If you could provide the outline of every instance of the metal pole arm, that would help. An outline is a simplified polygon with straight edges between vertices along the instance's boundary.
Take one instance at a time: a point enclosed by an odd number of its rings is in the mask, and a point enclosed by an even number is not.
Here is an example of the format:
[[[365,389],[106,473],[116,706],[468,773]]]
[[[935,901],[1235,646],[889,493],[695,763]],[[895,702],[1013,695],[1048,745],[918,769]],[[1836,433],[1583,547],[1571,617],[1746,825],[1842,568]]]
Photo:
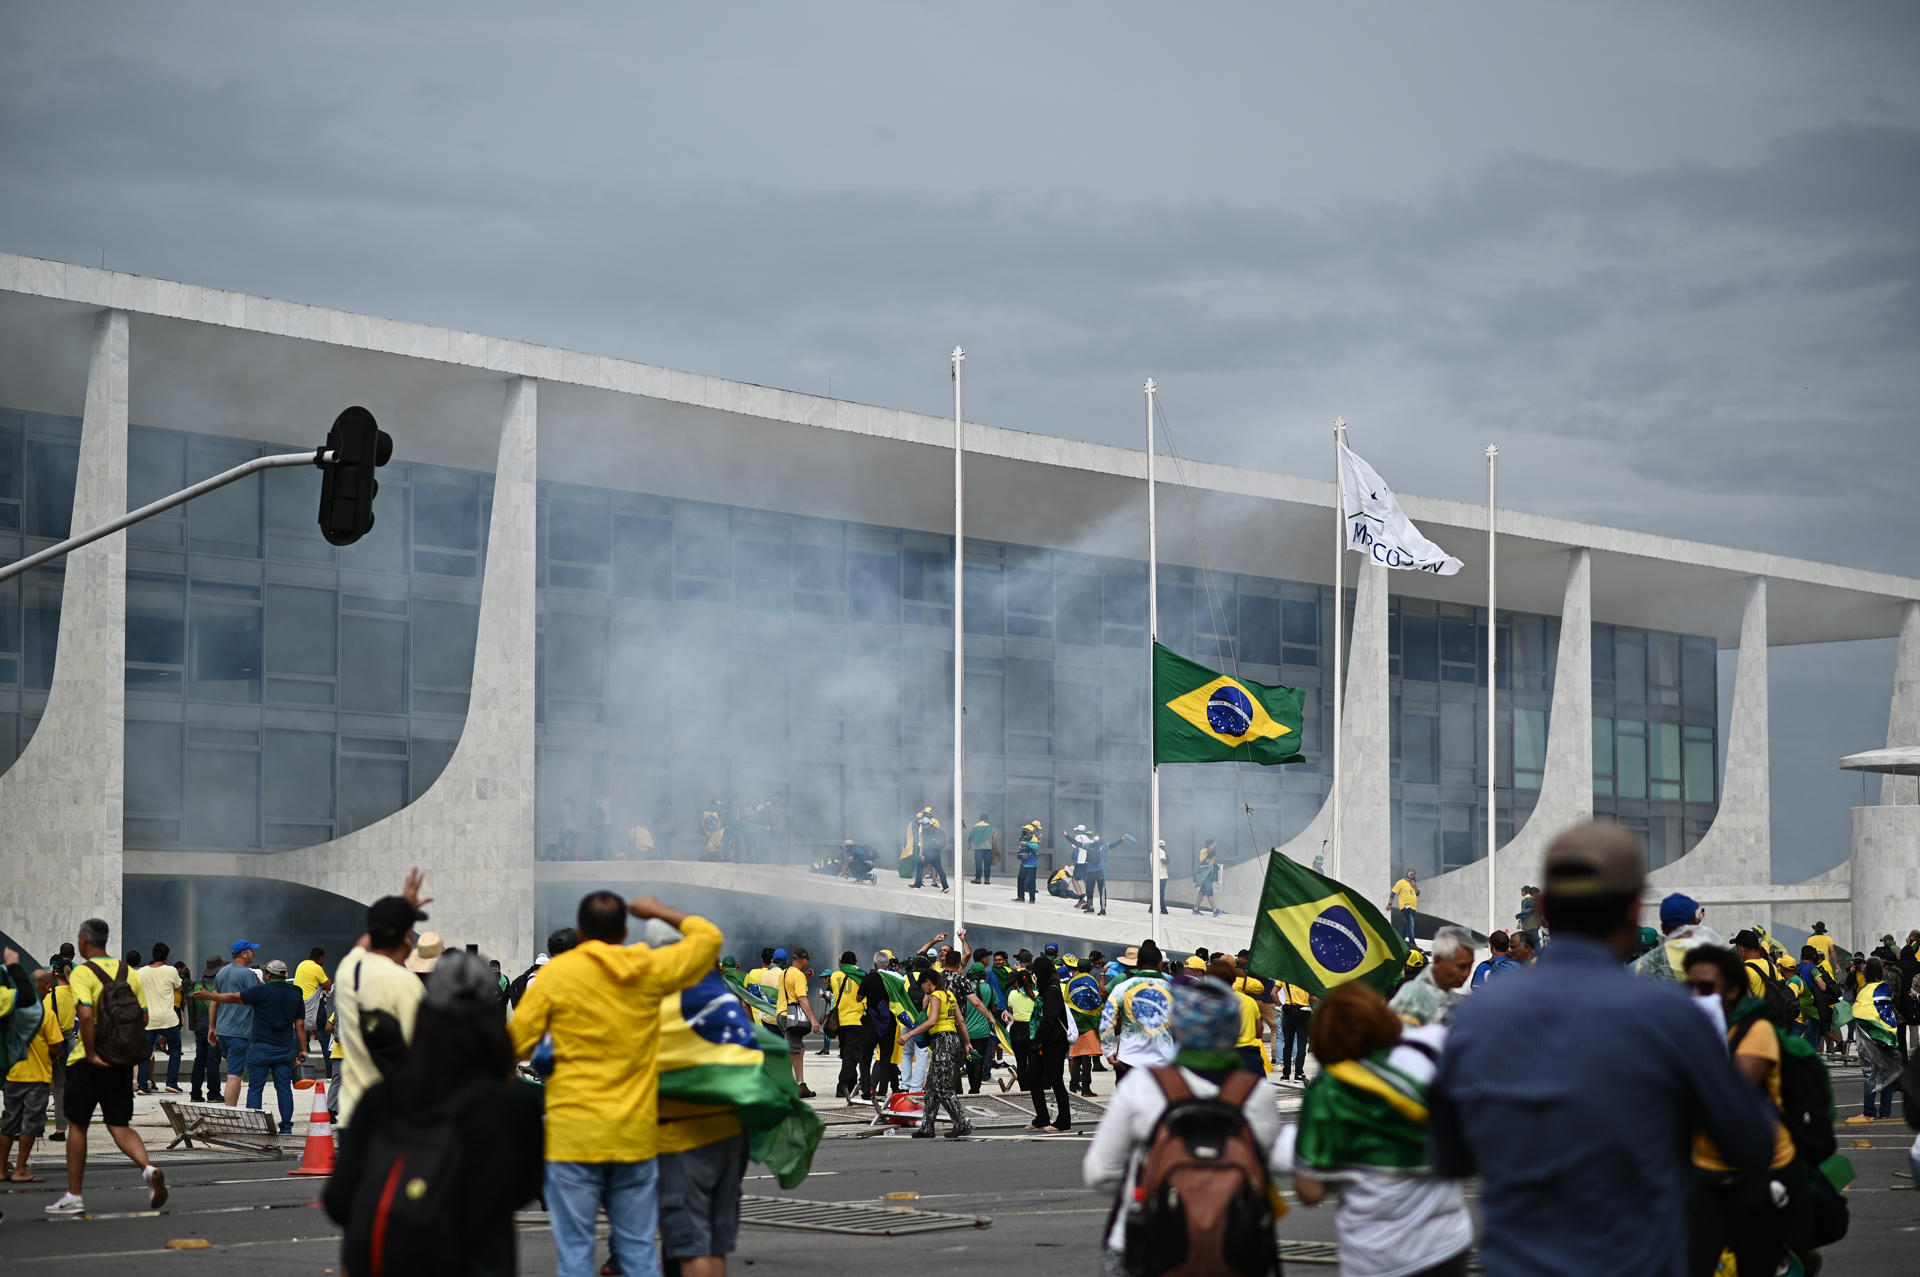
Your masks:
[[[323,447],[310,452],[283,454],[256,458],[159,500],[120,516],[102,525],[0,568],[0,583],[29,570],[195,498],[264,470],[305,465],[318,466],[333,460],[333,454]]]

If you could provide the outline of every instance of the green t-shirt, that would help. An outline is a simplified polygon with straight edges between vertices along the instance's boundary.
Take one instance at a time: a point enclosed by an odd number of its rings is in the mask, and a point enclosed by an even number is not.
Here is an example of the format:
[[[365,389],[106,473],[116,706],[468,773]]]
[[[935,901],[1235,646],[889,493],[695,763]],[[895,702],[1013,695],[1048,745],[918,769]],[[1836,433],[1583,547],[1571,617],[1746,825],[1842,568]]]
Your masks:
[[[991,848],[995,834],[995,830],[990,824],[978,823],[971,828],[969,836],[971,846],[977,850],[983,850]]]

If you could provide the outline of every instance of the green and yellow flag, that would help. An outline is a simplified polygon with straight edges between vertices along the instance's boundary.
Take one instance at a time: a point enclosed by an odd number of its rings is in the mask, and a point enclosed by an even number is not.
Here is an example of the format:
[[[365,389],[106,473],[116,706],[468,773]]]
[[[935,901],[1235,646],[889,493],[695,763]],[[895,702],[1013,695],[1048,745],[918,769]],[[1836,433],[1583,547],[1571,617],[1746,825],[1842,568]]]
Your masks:
[[[1367,982],[1385,997],[1400,974],[1408,950],[1377,909],[1344,885],[1273,851],[1269,858],[1248,964],[1254,974],[1302,987],[1318,997],[1351,980]]]
[[[1153,650],[1154,763],[1248,761],[1263,764],[1281,764],[1299,761],[1303,722],[1302,691],[1229,677],[1184,658],[1156,643]]]

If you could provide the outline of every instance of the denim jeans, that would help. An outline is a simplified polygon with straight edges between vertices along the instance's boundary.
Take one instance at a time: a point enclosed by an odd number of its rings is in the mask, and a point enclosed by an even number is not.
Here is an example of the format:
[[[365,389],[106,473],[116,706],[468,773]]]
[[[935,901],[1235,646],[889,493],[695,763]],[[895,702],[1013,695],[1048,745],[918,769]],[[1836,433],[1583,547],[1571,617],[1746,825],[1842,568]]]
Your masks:
[[[1397,919],[1399,933],[1404,942],[1410,946],[1414,945],[1416,938],[1416,926],[1417,914],[1416,909],[1403,907],[1399,910]]]
[[[287,1059],[269,1062],[249,1058],[246,1108],[257,1110],[262,1109],[263,1090],[266,1082],[271,1078],[277,1095],[281,1118],[279,1131],[283,1134],[291,1133],[294,1111],[292,1080],[294,1061]]]
[[[1018,870],[1016,886],[1016,899],[1024,899],[1037,903],[1037,867],[1023,867]]]
[[[902,1062],[904,1085],[908,1091],[923,1091],[932,1053],[917,1036],[907,1047]]]
[[[167,1047],[168,1063],[166,1086],[177,1089],[179,1078],[182,1044],[180,1029],[177,1025],[166,1029],[151,1029],[147,1031],[148,1057],[141,1061],[138,1071],[138,1086],[142,1089],[148,1089],[152,1085],[151,1067],[153,1054],[163,1044]]]
[[[656,1244],[658,1221],[658,1174],[655,1160],[629,1163],[546,1162],[545,1193],[557,1256],[556,1277],[591,1277],[600,1270],[595,1261],[595,1232],[599,1209],[604,1205],[610,1222],[610,1247],[619,1257],[623,1272],[631,1274],[655,1274],[659,1266]]]

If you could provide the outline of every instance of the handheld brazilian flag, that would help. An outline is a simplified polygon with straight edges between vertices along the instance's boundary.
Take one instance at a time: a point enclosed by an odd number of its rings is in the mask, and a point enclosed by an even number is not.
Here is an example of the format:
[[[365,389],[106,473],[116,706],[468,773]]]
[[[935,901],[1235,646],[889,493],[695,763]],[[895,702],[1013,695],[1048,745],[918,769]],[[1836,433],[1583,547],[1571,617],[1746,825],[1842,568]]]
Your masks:
[[[1154,725],[1154,763],[1244,761],[1271,765],[1300,761],[1303,718],[1301,690],[1228,677],[1180,656],[1156,643],[1153,650]]]
[[[720,972],[725,984],[752,1012],[763,1020],[771,1020],[777,1015],[777,1004],[760,986],[748,984],[742,974],[736,969],[727,968]]]
[[[1385,996],[1399,975],[1409,951],[1376,908],[1344,885],[1273,851],[1269,857],[1248,965],[1253,974],[1305,988],[1316,997],[1353,980],[1365,981]]]

